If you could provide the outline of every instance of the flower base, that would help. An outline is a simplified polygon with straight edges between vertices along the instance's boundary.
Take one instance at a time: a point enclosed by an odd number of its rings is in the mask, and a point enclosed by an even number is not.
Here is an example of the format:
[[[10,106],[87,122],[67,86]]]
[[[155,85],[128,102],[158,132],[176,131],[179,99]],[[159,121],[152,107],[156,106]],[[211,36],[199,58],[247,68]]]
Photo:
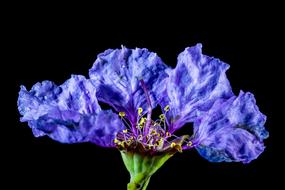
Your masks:
[[[170,157],[174,155],[174,153],[172,152],[165,153],[158,155],[152,155],[129,151],[121,151],[121,155],[125,165],[130,174],[131,179],[127,186],[127,190],[146,190],[147,187],[151,177]]]

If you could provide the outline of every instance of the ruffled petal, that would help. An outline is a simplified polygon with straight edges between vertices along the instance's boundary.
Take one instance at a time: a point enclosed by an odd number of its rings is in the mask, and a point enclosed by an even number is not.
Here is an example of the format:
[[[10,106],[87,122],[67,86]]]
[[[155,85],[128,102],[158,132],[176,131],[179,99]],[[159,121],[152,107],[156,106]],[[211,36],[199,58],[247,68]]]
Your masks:
[[[198,45],[185,49],[178,57],[178,62],[176,68],[168,71],[169,77],[167,80],[166,90],[160,96],[163,98],[161,103],[162,107],[169,105],[170,109],[166,116],[171,127],[171,131],[175,131],[184,125],[185,123],[194,121],[195,118],[204,112],[210,109],[215,100],[219,98],[224,98],[231,97],[233,94],[228,80],[225,73],[229,66],[225,63],[217,59],[202,54],[202,44],[196,44]]]
[[[146,95],[145,95],[140,81],[143,80],[149,94],[152,106],[155,107],[157,103],[157,92],[159,88],[162,88],[161,81],[168,75],[164,72],[167,67],[155,53],[150,52],[146,49],[128,49],[122,46],[122,49],[116,49],[114,50],[110,49],[98,55],[98,57],[93,66],[89,71],[90,79],[91,77],[93,83],[96,87],[98,100],[109,104],[117,111],[121,111],[126,112],[126,117],[135,124],[137,116],[137,108],[142,107],[145,111],[147,107]]]
[[[110,110],[105,110],[107,111],[102,111],[98,113],[98,115],[90,117],[85,117],[87,118],[83,120],[81,124],[89,129],[89,125],[90,127],[90,132],[88,141],[104,147],[113,147],[115,146],[114,142],[113,142],[115,138],[117,133],[125,129],[125,127],[118,115],[114,113]]]
[[[201,156],[212,162],[220,162],[224,161],[229,162],[239,162],[248,163],[258,157],[263,152],[264,148],[263,140],[269,136],[264,126],[267,117],[261,113],[256,105],[253,94],[240,92],[239,97],[233,97],[227,100],[218,100],[209,111],[209,112],[197,120],[194,124],[194,143],[198,144],[197,149]]]
[[[91,141],[101,146],[114,146],[112,140],[117,132],[125,128],[118,116],[110,111],[102,111],[97,101],[95,88],[90,81],[81,76],[72,75],[71,79],[67,80],[64,84],[57,86],[53,83],[49,81],[35,84],[29,92],[23,85],[20,89],[18,101],[18,108],[21,115],[24,115],[21,119],[22,122],[28,122],[28,125],[32,128],[33,134],[37,137],[46,135],[55,140],[64,143],[71,143]]]
[[[41,116],[45,114],[49,111],[50,106],[48,106],[48,104],[54,102],[54,101],[61,92],[61,88],[57,87],[53,82],[49,81],[44,81],[41,83],[36,83],[29,92],[27,90],[25,86],[21,86],[20,89],[18,101],[18,109],[20,113],[23,117],[21,119],[22,122],[38,119]]]

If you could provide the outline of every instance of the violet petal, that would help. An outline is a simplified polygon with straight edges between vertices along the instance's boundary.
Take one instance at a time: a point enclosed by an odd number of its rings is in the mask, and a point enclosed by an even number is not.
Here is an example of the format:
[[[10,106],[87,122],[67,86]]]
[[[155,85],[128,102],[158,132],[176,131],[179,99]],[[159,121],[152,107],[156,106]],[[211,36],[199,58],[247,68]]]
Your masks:
[[[263,152],[264,148],[263,140],[268,137],[268,132],[264,129],[264,124],[266,120],[266,116],[261,113],[256,105],[254,97],[251,93],[246,93],[240,92],[239,97],[233,97],[227,100],[223,100],[221,99],[214,104],[207,114],[197,120],[194,124],[194,140],[196,144],[200,144],[197,147],[198,152],[206,159],[213,162],[219,162],[224,161],[229,162],[233,161],[247,163],[255,159]]]
[[[166,90],[161,94],[162,100],[161,105],[163,106],[169,105],[170,109],[166,116],[171,127],[171,131],[174,131],[178,129],[188,122],[193,122],[196,117],[209,110],[216,99],[221,98],[227,98],[233,95],[230,85],[225,73],[229,66],[229,65],[215,58],[207,56],[202,54],[202,44],[196,44],[198,45],[185,49],[178,57],[178,62],[176,68],[171,70],[168,70],[169,78],[166,83]]]
[[[18,107],[20,114],[24,117],[20,118],[22,122],[28,122],[28,125],[33,129],[33,134],[37,137],[46,135],[55,140],[64,143],[73,143],[90,141],[101,146],[114,146],[112,141],[118,131],[124,129],[124,126],[118,116],[110,111],[102,111],[96,99],[96,92],[94,87],[89,80],[82,76],[72,75],[71,79],[67,80],[64,84],[57,86],[53,83],[49,81],[45,81],[35,84],[30,91],[27,91],[25,87],[21,85],[18,101]]]
[[[145,113],[147,106],[146,95],[145,95],[141,85],[140,80],[143,80],[149,94],[153,109],[157,103],[157,94],[158,88],[163,88],[161,82],[168,75],[164,72],[167,67],[155,53],[150,52],[146,49],[130,49],[123,47],[120,49],[116,49],[114,50],[110,49],[98,55],[98,57],[93,66],[89,71],[90,77],[97,90],[97,94],[98,100],[106,103],[112,106],[116,111],[125,112],[128,119],[133,123],[135,123],[137,118],[137,108],[142,107]]]

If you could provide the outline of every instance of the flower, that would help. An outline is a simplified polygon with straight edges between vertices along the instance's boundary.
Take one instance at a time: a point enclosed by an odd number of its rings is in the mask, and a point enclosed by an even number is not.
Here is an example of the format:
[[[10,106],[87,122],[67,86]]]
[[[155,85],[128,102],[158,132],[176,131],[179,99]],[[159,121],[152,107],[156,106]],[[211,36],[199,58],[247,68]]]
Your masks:
[[[19,111],[22,116],[21,121],[27,122],[36,137],[46,135],[55,140],[64,143],[70,143],[91,142],[104,147],[116,147],[121,151],[124,162],[131,175],[131,180],[127,189],[135,189],[146,188],[151,175],[169,158],[177,152],[190,149],[196,148],[201,156],[212,162],[239,162],[248,163],[259,156],[264,150],[263,140],[269,136],[264,127],[266,117],[261,113],[256,105],[254,97],[251,93],[245,93],[241,91],[239,95],[235,96],[226,75],[229,65],[217,59],[202,54],[202,45],[198,44],[195,46],[187,48],[178,56],[178,62],[176,68],[170,68],[154,53],[150,52],[146,49],[129,49],[124,47],[115,50],[109,49],[99,55],[89,72],[89,79],[78,75],[74,75],[62,85],[58,86],[48,80],[35,84],[29,92],[23,85],[19,94],[18,105]],[[192,136],[187,135],[176,136],[175,132],[189,122],[194,122],[194,132]],[[114,110],[102,110],[98,102],[108,103]],[[161,115],[153,117],[152,112],[159,105],[161,109]],[[141,165],[140,170],[134,170],[134,165]]]

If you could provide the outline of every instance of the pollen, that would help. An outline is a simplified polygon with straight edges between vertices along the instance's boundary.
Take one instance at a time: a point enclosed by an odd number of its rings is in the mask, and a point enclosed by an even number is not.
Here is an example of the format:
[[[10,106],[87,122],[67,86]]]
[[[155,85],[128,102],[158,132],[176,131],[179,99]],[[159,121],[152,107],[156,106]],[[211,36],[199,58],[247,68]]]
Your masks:
[[[119,112],[119,116],[121,117],[125,117],[126,113],[125,115],[125,112]]]
[[[164,111],[167,112],[170,110],[170,106],[168,105],[164,107]]]
[[[166,132],[166,137],[170,137],[171,136],[170,132]]]
[[[121,145],[122,149],[123,147],[124,149],[127,144],[127,142],[126,141],[122,141],[119,145]]]
[[[165,115],[164,114],[160,114],[159,117],[163,122],[165,119]]]
[[[124,132],[122,133],[127,133],[129,131],[126,129],[122,131]]]
[[[142,126],[146,121],[146,117],[142,117],[140,120],[139,125]]]
[[[138,115],[141,116],[142,114],[143,110],[140,106],[138,109]]]
[[[193,142],[192,144],[192,141],[189,141],[187,144],[187,146],[192,146]]]
[[[119,141],[116,137],[114,140],[115,145],[116,144],[120,143],[119,142]]]
[[[174,148],[176,145],[175,141],[174,143],[173,141],[170,146],[172,148]]]
[[[156,130],[152,130],[150,134],[152,135],[156,135],[157,134]]]
[[[161,138],[157,141],[156,141],[155,145],[158,146],[160,146],[163,142],[163,138]]]

